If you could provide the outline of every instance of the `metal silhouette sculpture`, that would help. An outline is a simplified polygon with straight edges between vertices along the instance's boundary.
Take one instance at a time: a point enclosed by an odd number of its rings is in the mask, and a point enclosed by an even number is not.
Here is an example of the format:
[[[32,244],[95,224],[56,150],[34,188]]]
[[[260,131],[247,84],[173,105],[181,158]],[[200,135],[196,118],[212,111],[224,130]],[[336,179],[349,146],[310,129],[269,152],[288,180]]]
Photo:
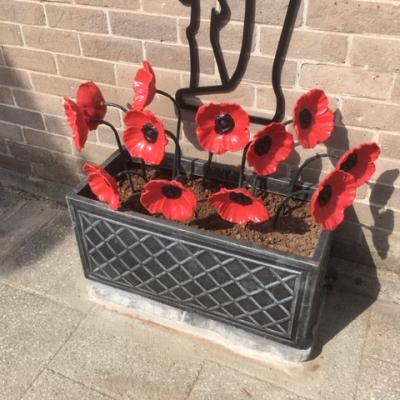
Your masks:
[[[228,0],[219,0],[220,11],[213,7],[211,14],[210,33],[210,40],[213,52],[218,68],[221,84],[209,86],[199,86],[200,67],[199,54],[196,37],[200,28],[201,0],[179,0],[185,5],[191,7],[191,20],[186,32],[190,50],[190,87],[177,90],[176,97],[177,101],[181,108],[197,111],[198,106],[188,103],[188,97],[231,92],[239,85],[246,71],[250,57],[252,46],[254,25],[256,12],[257,0],[245,0],[245,10],[242,40],[239,58],[235,69],[230,76],[226,66],[223,50],[220,44],[220,33],[226,24],[230,22],[231,12]],[[270,119],[255,116],[251,116],[251,121],[260,124],[266,124],[272,121],[282,121],[285,114],[285,99],[281,87],[281,76],[282,70],[301,0],[290,0],[274,60],[272,74],[272,84],[276,99],[276,108],[275,115]]]

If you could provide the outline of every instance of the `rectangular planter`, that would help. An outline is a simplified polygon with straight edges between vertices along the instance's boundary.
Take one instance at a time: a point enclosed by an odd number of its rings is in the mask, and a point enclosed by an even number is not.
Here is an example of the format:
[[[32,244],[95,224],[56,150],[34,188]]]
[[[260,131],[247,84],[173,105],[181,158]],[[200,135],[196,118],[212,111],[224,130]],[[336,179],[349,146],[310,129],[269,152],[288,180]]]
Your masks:
[[[96,281],[228,324],[257,335],[262,336],[298,349],[306,349],[312,346],[313,332],[319,313],[319,307],[322,302],[322,284],[326,269],[330,245],[330,233],[322,231],[313,257],[307,258],[255,245],[197,229],[134,212],[114,212],[106,205],[94,200],[86,183],[82,183],[66,197],[75,231],[85,275],[88,279]],[[224,181],[235,181],[239,173],[233,168],[213,166],[210,175]],[[182,165],[186,171],[201,176],[203,172],[204,162],[192,159],[184,159]],[[122,170],[120,155],[116,152],[103,165],[108,172],[114,174]],[[272,192],[285,193],[287,182],[269,178],[261,182]],[[171,168],[172,158],[168,155],[162,167]]]

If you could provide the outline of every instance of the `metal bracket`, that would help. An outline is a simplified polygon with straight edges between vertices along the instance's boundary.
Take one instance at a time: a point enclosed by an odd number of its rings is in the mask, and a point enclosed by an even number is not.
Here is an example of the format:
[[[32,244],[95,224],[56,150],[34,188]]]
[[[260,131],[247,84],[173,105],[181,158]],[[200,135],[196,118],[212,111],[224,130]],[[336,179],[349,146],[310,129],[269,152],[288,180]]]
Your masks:
[[[190,87],[181,89],[176,92],[176,99],[181,108],[194,111],[199,108],[188,101],[188,97],[232,92],[241,83],[249,62],[253,39],[253,34],[256,11],[256,0],[246,0],[241,49],[237,65],[232,75],[229,76],[220,42],[220,33],[224,26],[230,21],[231,11],[228,0],[218,0],[220,7],[220,12],[216,8],[212,8],[210,28],[210,40],[214,56],[216,61],[221,82],[221,85],[205,86],[199,86],[200,69],[199,54],[196,37],[200,28],[201,0],[179,0],[185,5],[191,7],[191,20],[186,32],[190,50]],[[282,121],[285,114],[285,100],[281,85],[281,75],[286,55],[290,42],[293,29],[301,2],[301,0],[290,0],[276,52],[273,64],[272,77],[272,84],[276,99],[276,108],[275,115],[270,119],[251,115],[251,121],[258,124],[266,124],[272,121]]]

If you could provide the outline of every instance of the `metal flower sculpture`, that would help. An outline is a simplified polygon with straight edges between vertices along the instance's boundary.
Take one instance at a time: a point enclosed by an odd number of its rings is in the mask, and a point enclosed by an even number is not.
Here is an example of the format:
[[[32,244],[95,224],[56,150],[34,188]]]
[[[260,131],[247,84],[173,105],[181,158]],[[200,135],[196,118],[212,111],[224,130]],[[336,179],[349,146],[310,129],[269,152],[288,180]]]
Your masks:
[[[276,211],[271,206],[268,210],[268,196],[263,196],[259,181],[265,181],[264,177],[276,173],[281,163],[285,162],[298,144],[309,150],[328,140],[334,129],[334,114],[330,107],[327,95],[320,89],[312,89],[300,97],[293,110],[293,120],[284,121],[285,109],[280,80],[282,61],[290,39],[300,1],[290,0],[273,65],[272,82],[277,101],[275,115],[270,119],[251,116],[241,105],[231,102],[210,103],[199,106],[189,105],[185,96],[230,92],[239,84],[245,72],[252,43],[256,0],[246,0],[240,52],[237,63],[232,73],[228,72],[224,53],[221,47],[220,34],[232,16],[228,0],[218,0],[219,7],[210,10],[210,40],[221,84],[210,86],[199,86],[200,65],[196,39],[200,28],[201,7],[207,6],[199,0],[179,0],[185,5],[191,7],[191,20],[186,32],[190,49],[191,71],[190,87],[178,90],[175,97],[157,88],[156,71],[147,59],[134,75],[132,103],[125,107],[118,104],[106,102],[99,88],[92,82],[83,83],[77,91],[76,102],[66,97],[64,107],[68,122],[72,129],[74,142],[79,151],[84,147],[90,131],[96,130],[100,124],[112,128],[124,168],[113,177],[96,165],[85,164],[84,169],[88,174],[88,183],[94,195],[115,210],[120,209],[124,196],[120,192],[124,182],[118,182],[122,176],[130,183],[131,196],[140,194],[140,203],[151,214],[160,215],[167,219],[185,223],[199,216],[199,202],[216,210],[220,218],[233,224],[246,225],[265,223],[270,217],[269,210],[274,210],[273,227],[278,224],[280,216],[284,214],[291,198],[302,196],[310,199],[311,215],[323,229],[333,230],[343,221],[345,209],[353,203],[357,188],[368,181],[375,171],[375,162],[381,153],[376,143],[366,143],[349,150],[340,157],[332,154],[318,154],[306,160],[292,177],[286,197]],[[180,140],[182,107],[196,110],[195,122],[197,138],[201,147],[209,153],[207,163],[203,164],[202,191],[193,190],[196,168],[189,173],[182,168]],[[214,181],[211,165],[214,155],[242,151],[242,161],[236,177],[238,182]],[[302,171],[310,164],[323,156],[339,160],[333,171],[313,190],[298,184]],[[175,108],[177,116],[176,133],[166,130],[163,122],[148,109],[157,95],[167,97]],[[115,107],[124,113],[125,129],[123,133],[124,149],[116,127],[104,120],[108,107]],[[165,164],[166,148],[170,138],[175,145],[172,169],[168,172]],[[263,127],[252,135],[250,121],[261,123]],[[143,179],[139,187],[134,187],[133,175]],[[295,139],[286,127],[293,124]],[[205,197],[198,202],[194,191]],[[246,165],[252,168],[246,173]]]

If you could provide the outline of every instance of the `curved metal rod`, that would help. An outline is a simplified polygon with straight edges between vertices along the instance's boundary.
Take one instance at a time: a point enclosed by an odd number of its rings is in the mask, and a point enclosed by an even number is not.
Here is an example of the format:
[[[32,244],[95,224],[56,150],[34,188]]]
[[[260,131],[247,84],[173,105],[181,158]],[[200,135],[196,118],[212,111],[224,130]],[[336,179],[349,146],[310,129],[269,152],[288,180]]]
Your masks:
[[[92,120],[92,122],[107,126],[113,131],[118,148],[121,155],[121,157],[124,153],[124,150],[122,144],[117,130],[114,125],[106,121],[102,120]]]
[[[281,203],[274,217],[273,222],[273,227],[276,228],[279,219],[284,213],[289,201],[294,197],[297,196],[304,194],[309,194],[311,190],[307,189],[303,189],[303,190],[298,191],[291,194]]]
[[[274,60],[272,74],[272,84],[274,92],[276,96],[276,111],[272,120],[278,122],[283,120],[285,113],[285,98],[281,86],[281,77],[283,66],[289,45],[298,12],[300,6],[301,0],[290,0],[290,1],[279,41]]]
[[[230,19],[231,13],[230,7],[225,0],[219,0],[221,11],[219,12],[213,7],[212,11],[210,27],[210,40],[217,65],[222,85],[227,85],[229,81],[229,76],[220,43],[220,33],[223,28]]]
[[[165,132],[167,136],[173,140],[175,145],[175,150],[173,164],[172,175],[172,179],[175,179],[177,175],[177,170],[179,165],[179,171],[181,168],[181,159],[182,153],[179,142],[177,138],[174,134],[167,130]]]
[[[185,96],[197,96],[210,94],[231,92],[238,86],[245,73],[248,64],[252,46],[256,4],[256,0],[246,0],[245,17],[243,27],[243,38],[237,67],[231,77],[226,80],[227,76],[222,71],[221,81],[221,85],[198,87],[198,83],[195,87],[181,89],[176,92],[176,98],[181,107],[189,110],[196,111],[198,106],[188,104],[185,100]],[[210,30],[210,38],[212,45],[214,42],[213,49],[215,47],[217,63],[222,63],[223,58],[218,55],[223,52],[216,51],[220,48],[219,41],[219,33],[221,21],[226,17],[229,8],[225,0],[219,0],[221,5],[221,13],[217,13],[214,8],[212,16],[215,15],[214,20],[214,24]],[[253,122],[265,123],[266,120],[259,117],[255,117]],[[194,73],[191,69],[191,75]],[[198,53],[197,47],[195,50]]]
[[[109,102],[105,103],[106,106],[116,108],[124,112],[124,113],[129,112],[127,111],[129,110],[124,107],[116,103],[107,103]]]
[[[178,116],[177,124],[177,128],[176,137],[179,142],[180,139],[181,131],[182,117],[181,110],[175,98],[168,93],[164,91],[156,89],[156,93],[169,99],[173,103]]]
[[[186,6],[191,6],[191,15],[190,24],[186,30],[186,34],[190,50],[190,69],[191,73],[190,78],[190,88],[196,88],[199,83],[200,67],[199,54],[196,37],[200,27],[200,16],[201,12],[200,5],[200,0],[179,0]]]
[[[244,179],[244,173],[246,162],[246,156],[249,148],[252,142],[253,141],[249,141],[246,145],[243,151],[242,156],[240,171],[239,175],[238,186],[240,188],[242,188]]]
[[[128,165],[124,150],[117,130],[114,126],[114,125],[106,121],[102,120],[94,120],[92,121],[106,126],[107,126],[111,129],[114,134],[120,154],[123,165],[125,170],[128,170]],[[132,191],[134,191],[133,184],[129,176],[127,176],[128,181],[129,180]]]
[[[328,153],[323,153],[325,154],[318,154],[314,156],[307,159],[299,168],[297,172],[292,180],[290,185],[289,188],[288,193],[289,197],[292,194],[295,187],[303,170],[310,164],[315,161],[319,159],[328,157],[331,158],[338,159],[340,158],[336,156]]]
[[[211,169],[211,165],[213,157],[213,153],[209,152],[209,154],[207,162],[205,165],[204,170],[204,175],[203,177],[204,179],[207,178]]]
[[[287,126],[288,125],[292,124],[293,123],[293,119],[290,119],[290,120],[283,122],[283,125]]]
[[[255,195],[257,187],[257,183],[259,178],[259,175],[255,173],[253,177],[252,183],[251,186],[251,191],[253,195]]]
[[[147,177],[140,173],[132,170],[133,169],[127,169],[117,173],[119,174],[115,175],[116,178],[118,178],[123,175],[126,175],[129,179],[129,181],[131,185],[132,193],[135,193],[134,187],[131,179],[132,174],[134,177],[135,175],[140,177],[141,178],[146,182],[147,182]]]
[[[231,90],[235,89],[238,85],[242,79],[246,71],[249,61],[252,48],[254,28],[254,24],[256,11],[256,0],[246,0],[246,3],[243,29],[242,42],[238,63],[236,68],[230,79],[228,87]]]

